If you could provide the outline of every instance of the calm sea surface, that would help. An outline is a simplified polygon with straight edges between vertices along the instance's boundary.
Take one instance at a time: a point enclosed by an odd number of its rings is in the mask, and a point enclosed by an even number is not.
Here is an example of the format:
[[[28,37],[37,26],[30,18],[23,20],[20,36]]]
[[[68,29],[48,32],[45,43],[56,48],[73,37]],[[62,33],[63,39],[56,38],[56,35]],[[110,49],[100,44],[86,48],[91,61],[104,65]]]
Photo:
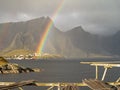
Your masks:
[[[95,59],[88,59],[82,60],[83,59],[79,60],[27,60],[23,61],[15,60],[11,60],[8,62],[17,63],[26,67],[37,68],[41,68],[45,70],[39,73],[33,73],[35,72],[29,73],[13,74],[0,74],[0,81],[15,81],[30,80],[36,80],[40,82],[75,82],[77,83],[82,82],[83,79],[95,78],[95,67],[88,65],[84,65],[80,64],[80,61],[95,61],[97,60]],[[120,72],[119,68],[113,68],[107,72],[107,75],[105,81],[115,81],[119,76]],[[43,87],[33,87],[29,86],[31,87],[24,87],[25,90],[47,90]],[[101,76],[103,72],[104,68],[100,68],[99,74],[100,72],[99,78],[103,77]],[[96,61],[108,61],[107,59],[99,59]],[[86,88],[80,88],[80,90],[89,90]],[[109,61],[113,61],[111,60],[113,59],[109,60]]]

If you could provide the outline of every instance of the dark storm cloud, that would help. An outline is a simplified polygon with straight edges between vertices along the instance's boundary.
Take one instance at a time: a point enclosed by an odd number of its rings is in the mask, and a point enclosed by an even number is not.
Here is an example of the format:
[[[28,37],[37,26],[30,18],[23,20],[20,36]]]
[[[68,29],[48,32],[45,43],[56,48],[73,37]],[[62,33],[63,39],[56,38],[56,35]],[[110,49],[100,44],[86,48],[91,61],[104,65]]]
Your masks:
[[[65,1],[55,21],[54,21],[56,26],[60,28],[62,30],[67,30],[73,27],[81,25],[88,31],[96,33],[110,32],[110,33],[120,30],[120,1],[118,0],[65,0]],[[50,16],[50,18],[58,6],[61,1],[62,0],[0,0],[0,22],[15,21],[21,21],[39,17],[44,16]]]

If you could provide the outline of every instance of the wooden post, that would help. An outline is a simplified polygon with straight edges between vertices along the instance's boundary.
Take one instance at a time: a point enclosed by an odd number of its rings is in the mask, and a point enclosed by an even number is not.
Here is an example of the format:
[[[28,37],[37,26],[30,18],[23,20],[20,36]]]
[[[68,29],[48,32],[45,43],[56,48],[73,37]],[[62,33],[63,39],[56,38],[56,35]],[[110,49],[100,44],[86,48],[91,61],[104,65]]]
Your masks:
[[[61,90],[61,87],[59,82],[58,85],[58,90]]]
[[[55,86],[51,86],[51,87],[46,90],[49,90],[53,89],[53,87]]]
[[[106,66],[103,74],[102,81],[103,81],[106,75],[108,68]]]
[[[23,90],[23,88],[22,87],[18,87],[19,90]]]
[[[96,66],[96,79],[98,79],[98,66],[96,64],[95,68]]]

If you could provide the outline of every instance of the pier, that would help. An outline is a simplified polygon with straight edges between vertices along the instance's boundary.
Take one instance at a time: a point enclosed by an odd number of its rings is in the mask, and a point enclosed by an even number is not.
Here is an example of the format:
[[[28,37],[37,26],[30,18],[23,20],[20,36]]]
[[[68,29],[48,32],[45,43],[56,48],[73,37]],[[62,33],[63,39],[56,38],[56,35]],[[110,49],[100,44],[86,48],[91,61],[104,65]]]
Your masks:
[[[31,86],[44,87],[48,87],[48,89],[46,90],[51,90],[56,87],[57,87],[57,90],[63,90],[63,88],[68,87],[66,88],[72,87],[70,88],[75,88],[77,89],[72,89],[75,90],[79,90],[76,88],[83,86],[86,86],[86,84],[82,83],[64,83],[60,82],[56,83],[46,83],[38,82],[34,80],[26,80],[28,81],[14,82],[0,82],[0,90],[12,89],[17,88],[21,90],[23,90],[23,88],[21,87],[26,86]]]
[[[120,82],[106,82],[108,83],[99,80],[93,79],[88,79],[90,80],[85,79],[85,80],[82,81],[84,82],[76,83],[69,83],[65,82],[51,83],[44,83],[33,80],[30,80],[18,82],[0,82],[0,90],[12,89],[17,88],[20,90],[23,90],[23,88],[21,87],[26,86],[30,86],[43,87],[47,87],[47,90],[51,90],[56,87],[57,87],[57,90],[80,90],[77,88],[82,87],[86,87],[86,86],[91,88],[93,90],[98,90],[98,89],[100,90],[115,90],[110,88],[113,88],[113,86],[115,87],[120,85]],[[67,87],[68,89],[67,89],[63,89]],[[74,89],[69,89],[71,87],[72,88]],[[93,89],[96,88],[97,88],[97,89]],[[117,90],[119,90],[118,88]]]

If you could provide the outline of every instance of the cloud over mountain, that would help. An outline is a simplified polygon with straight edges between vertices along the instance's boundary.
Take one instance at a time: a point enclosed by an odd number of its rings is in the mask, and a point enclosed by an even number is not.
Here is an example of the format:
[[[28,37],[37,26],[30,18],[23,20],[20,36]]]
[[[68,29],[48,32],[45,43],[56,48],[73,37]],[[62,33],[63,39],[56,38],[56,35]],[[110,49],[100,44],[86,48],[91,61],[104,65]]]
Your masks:
[[[82,25],[85,29],[87,31],[92,32],[90,33],[105,34],[114,33],[120,29],[120,24],[119,26],[120,20],[120,11],[119,13],[120,5],[120,1],[118,0],[64,0],[64,2],[62,6],[61,5],[61,9],[57,15],[55,22],[55,25],[59,28],[64,31],[68,30],[76,26]],[[51,17],[57,9],[59,5],[59,3],[63,0],[51,0],[53,1],[47,0],[9,0],[11,1],[5,0],[0,0],[0,22],[12,22],[29,20],[35,18],[37,18],[41,16],[47,16]]]

